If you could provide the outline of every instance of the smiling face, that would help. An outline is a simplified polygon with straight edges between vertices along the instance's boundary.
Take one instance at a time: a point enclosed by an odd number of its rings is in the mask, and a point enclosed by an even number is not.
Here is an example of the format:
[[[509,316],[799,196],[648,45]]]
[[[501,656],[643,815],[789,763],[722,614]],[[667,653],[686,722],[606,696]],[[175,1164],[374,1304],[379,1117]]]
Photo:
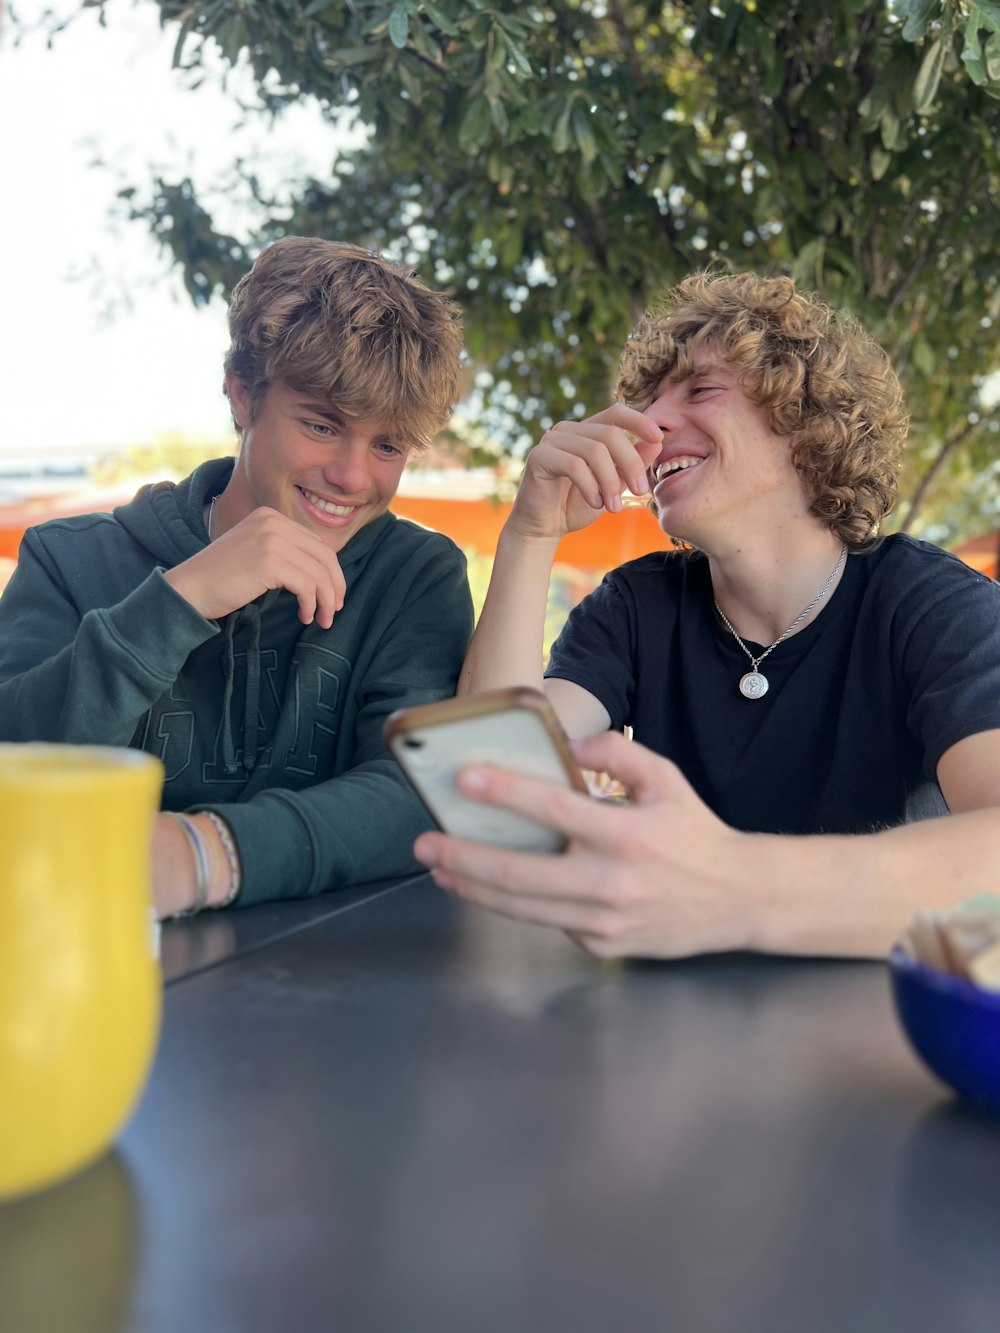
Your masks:
[[[767,410],[754,404],[740,386],[738,370],[702,355],[691,376],[663,380],[645,413],[664,431],[661,451],[649,472],[650,484],[664,530],[711,553],[721,536],[726,541],[764,525],[771,529],[807,512],[806,497],[791,459],[792,439],[774,433]]]
[[[271,385],[253,415],[249,395],[236,377],[230,375],[228,385],[234,416],[242,432],[242,442],[232,477],[226,491],[230,527],[261,506],[272,508],[319,535],[330,550],[338,553],[361,528],[384,512],[394,498],[411,445],[388,422],[347,418],[331,404],[313,401],[310,395],[279,385]]]

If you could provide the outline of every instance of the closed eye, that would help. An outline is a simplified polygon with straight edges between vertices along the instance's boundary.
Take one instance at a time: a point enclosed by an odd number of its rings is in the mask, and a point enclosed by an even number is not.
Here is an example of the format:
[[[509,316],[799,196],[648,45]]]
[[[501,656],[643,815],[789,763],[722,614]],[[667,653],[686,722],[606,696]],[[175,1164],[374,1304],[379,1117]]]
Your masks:
[[[701,393],[714,391],[721,388],[721,386],[708,384],[693,385],[689,393],[691,397]]]

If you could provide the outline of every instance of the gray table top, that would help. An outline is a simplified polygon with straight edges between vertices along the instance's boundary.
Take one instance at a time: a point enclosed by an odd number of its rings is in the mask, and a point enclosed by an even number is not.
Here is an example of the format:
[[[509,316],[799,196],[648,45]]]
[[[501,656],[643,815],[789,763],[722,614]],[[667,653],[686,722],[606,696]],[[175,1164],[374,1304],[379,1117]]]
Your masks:
[[[604,1330],[742,1333],[994,1333],[1000,1319],[1000,1124],[963,1110],[917,1065],[895,1023],[883,966],[730,956],[659,965],[609,966],[592,961],[559,936],[460,907],[425,879],[349,901],[288,906],[244,934],[219,961],[180,967],[167,991],[162,1041],[147,1092],[115,1151],[74,1181],[0,1211],[0,1327],[7,1333],[278,1333],[333,1329],[356,1333],[520,1333]]]

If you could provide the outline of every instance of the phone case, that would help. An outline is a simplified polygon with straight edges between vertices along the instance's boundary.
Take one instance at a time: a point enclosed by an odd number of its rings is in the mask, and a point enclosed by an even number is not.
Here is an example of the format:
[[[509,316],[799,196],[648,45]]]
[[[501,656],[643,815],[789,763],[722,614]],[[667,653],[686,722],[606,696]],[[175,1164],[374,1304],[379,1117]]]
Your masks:
[[[461,838],[524,851],[557,852],[565,848],[565,840],[556,832],[525,816],[466,799],[454,785],[458,770],[476,762],[490,762],[533,777],[545,778],[586,794],[587,788],[553,710],[540,692],[524,687],[482,693],[398,711],[387,720],[384,731],[387,746],[439,825],[448,833]]]

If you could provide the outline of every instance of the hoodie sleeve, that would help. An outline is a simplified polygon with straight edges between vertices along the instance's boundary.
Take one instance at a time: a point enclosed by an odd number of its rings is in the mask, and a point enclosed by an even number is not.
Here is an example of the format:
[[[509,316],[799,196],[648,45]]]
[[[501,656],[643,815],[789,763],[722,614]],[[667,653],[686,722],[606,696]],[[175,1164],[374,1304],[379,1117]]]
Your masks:
[[[413,873],[420,869],[412,855],[413,840],[434,823],[381,742],[383,720],[395,709],[453,696],[474,621],[463,556],[452,543],[439,538],[431,562],[412,578],[409,595],[390,614],[360,688],[360,705],[355,729],[354,766],[341,775],[303,790],[268,789],[244,803],[198,806],[216,811],[231,826],[239,850],[244,880],[237,905],[313,895],[331,889]]]
[[[108,607],[80,612],[57,564],[49,555],[38,532],[29,529],[21,543],[18,564],[0,602],[0,740],[128,745],[142,716],[174,681],[192,650],[219,632],[217,624],[206,620],[172,589],[157,568],[120,602]]]

